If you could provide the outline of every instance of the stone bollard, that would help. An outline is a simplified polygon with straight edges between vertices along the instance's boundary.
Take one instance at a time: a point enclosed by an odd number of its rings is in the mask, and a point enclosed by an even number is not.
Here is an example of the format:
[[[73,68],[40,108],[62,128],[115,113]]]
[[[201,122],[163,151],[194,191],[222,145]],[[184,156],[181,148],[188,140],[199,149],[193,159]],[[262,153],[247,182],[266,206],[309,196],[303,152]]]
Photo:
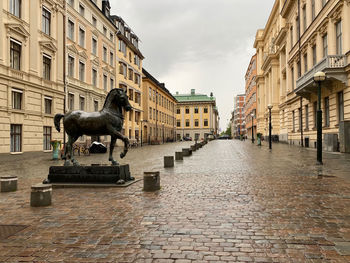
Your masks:
[[[190,146],[190,147],[192,151],[192,152],[196,151],[196,147],[197,146],[194,145]]]
[[[175,152],[175,160],[179,161],[177,160],[183,160],[183,152]]]
[[[144,176],[143,180],[144,184],[143,191],[150,192],[160,190],[160,175],[159,171],[155,172],[144,172]]]
[[[174,156],[164,156],[164,167],[167,168],[174,167]]]
[[[0,176],[1,192],[9,192],[16,191],[17,189],[17,183],[18,179],[17,176],[2,176],[1,178]]]
[[[50,184],[38,184],[31,187],[31,198],[30,203],[32,207],[36,207],[47,206],[51,205],[52,191],[52,185]]]
[[[188,157],[186,156],[190,156],[190,149],[188,148],[183,148],[182,150],[183,156]]]

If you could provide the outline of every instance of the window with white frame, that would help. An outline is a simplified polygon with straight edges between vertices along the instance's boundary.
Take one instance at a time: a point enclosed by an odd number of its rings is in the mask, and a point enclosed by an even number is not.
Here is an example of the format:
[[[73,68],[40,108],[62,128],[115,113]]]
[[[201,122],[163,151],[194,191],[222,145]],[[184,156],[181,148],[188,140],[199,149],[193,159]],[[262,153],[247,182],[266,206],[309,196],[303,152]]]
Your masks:
[[[336,26],[336,54],[338,55],[342,55],[342,24],[340,20],[339,22],[337,22],[335,26]]]
[[[74,77],[74,67],[75,61],[74,57],[73,57],[69,55],[68,56],[68,76],[70,77]]]
[[[107,91],[107,75],[104,74],[103,77],[103,86],[105,91]]]
[[[94,37],[92,37],[92,52],[96,57],[97,53],[97,39]]]
[[[81,61],[79,61],[79,80],[81,81],[85,81],[85,63]]]
[[[21,46],[22,48],[21,42],[18,41],[11,38],[10,43],[10,67],[17,70],[20,70],[21,66]]]
[[[96,87],[97,85],[97,71],[94,67],[92,70],[92,85]]]
[[[22,109],[23,99],[23,91],[18,89],[12,89],[12,109]]]
[[[44,126],[43,129],[43,150],[51,150],[51,146],[52,132],[52,127],[48,126]]]
[[[328,37],[326,33],[322,38],[323,46],[323,57],[326,57],[328,54]]]
[[[97,25],[97,20],[93,15],[92,18],[92,23],[95,28]]]
[[[51,13],[47,8],[43,6],[42,11],[42,30],[45,34],[50,35],[51,19]]]
[[[52,97],[45,96],[44,99],[45,114],[52,114]]]
[[[103,61],[107,62],[107,49],[104,45],[103,50]]]
[[[74,22],[69,19],[68,20],[68,38],[72,40],[74,40]]]
[[[83,28],[79,27],[79,44],[81,47],[85,47],[85,30]]]
[[[20,0],[10,0],[10,5],[9,7],[10,13],[20,18],[21,18],[21,13],[22,1]]]
[[[85,8],[80,2],[79,5],[79,11],[80,15],[84,17],[85,13]]]
[[[18,124],[11,124],[10,131],[10,136],[11,140],[10,145],[10,151],[13,152],[21,152],[22,148],[22,125]]]

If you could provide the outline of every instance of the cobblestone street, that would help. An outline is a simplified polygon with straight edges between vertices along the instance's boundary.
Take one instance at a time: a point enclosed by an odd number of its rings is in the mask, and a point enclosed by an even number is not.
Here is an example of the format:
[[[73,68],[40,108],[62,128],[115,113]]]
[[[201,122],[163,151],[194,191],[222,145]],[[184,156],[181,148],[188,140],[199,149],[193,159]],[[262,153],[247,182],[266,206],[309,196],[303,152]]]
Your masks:
[[[175,143],[131,149],[122,163],[129,163],[134,177],[141,178],[144,171],[161,171],[161,190],[155,193],[143,193],[141,181],[126,188],[76,188],[54,189],[52,206],[41,208],[29,207],[30,186],[45,179],[50,165],[63,163],[49,160],[51,154],[37,153],[12,156],[0,154],[0,175],[18,175],[20,188],[17,192],[0,194],[0,225],[26,225],[25,229],[6,239],[0,240],[0,262],[176,262],[180,263],[195,262],[350,262],[350,155],[324,154],[324,169],[316,168],[316,151],[275,143],[271,153],[265,145],[260,148],[248,142],[231,141],[213,141],[180,162],[176,162],[174,168],[163,169],[163,155],[173,155],[191,142]],[[107,154],[78,157],[80,164],[107,163]],[[120,147],[114,156],[119,156]]]

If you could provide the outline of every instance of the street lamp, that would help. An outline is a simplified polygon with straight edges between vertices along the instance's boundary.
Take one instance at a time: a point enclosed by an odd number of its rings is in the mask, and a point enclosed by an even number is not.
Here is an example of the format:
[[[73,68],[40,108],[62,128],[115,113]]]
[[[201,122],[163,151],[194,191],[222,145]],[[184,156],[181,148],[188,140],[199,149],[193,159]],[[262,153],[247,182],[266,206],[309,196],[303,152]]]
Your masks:
[[[269,113],[269,149],[272,149],[272,137],[271,135],[272,131],[271,116],[271,110],[273,107],[273,105],[271,104],[268,105]]]
[[[318,107],[317,112],[317,157],[317,164],[321,165],[323,164],[322,159],[322,119],[321,100],[321,82],[325,81],[326,77],[326,74],[323,72],[317,72],[313,77],[314,81],[318,84],[318,99],[317,103]]]
[[[146,120],[140,120],[141,126],[141,139],[140,143],[141,141],[140,145],[142,148],[143,142],[143,128],[142,130],[143,126],[143,123],[148,121]]]
[[[254,130],[253,132],[254,126],[253,125],[254,113],[251,113],[252,125],[252,140],[251,138],[253,145],[255,140],[254,137]]]

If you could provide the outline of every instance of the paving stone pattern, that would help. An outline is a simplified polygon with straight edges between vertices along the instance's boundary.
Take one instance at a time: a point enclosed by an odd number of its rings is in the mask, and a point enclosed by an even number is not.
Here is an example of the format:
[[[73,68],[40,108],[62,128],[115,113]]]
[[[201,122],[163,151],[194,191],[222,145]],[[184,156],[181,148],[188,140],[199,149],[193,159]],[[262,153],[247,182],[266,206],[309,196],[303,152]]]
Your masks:
[[[48,160],[49,154],[24,154],[20,156],[0,155],[0,175],[18,175],[18,192],[0,194],[0,225],[24,225],[29,226],[13,236],[0,240],[0,262],[176,262],[180,263],[195,262],[350,262],[350,193],[349,156],[325,154],[325,166],[322,171],[314,165],[317,152],[284,145],[273,145],[272,153],[264,146],[260,148],[247,141],[213,141],[182,161],[175,161],[175,168],[163,168],[163,157],[189,146],[188,142],[131,149],[123,163],[130,163],[133,177],[142,177],[143,171],[159,170],[161,174],[161,190],[154,193],[143,193],[141,181],[126,188],[54,189],[51,207],[33,208],[29,206],[30,185],[39,182],[47,176],[48,166],[56,163]],[[82,163],[106,163],[107,154],[77,158]]]

